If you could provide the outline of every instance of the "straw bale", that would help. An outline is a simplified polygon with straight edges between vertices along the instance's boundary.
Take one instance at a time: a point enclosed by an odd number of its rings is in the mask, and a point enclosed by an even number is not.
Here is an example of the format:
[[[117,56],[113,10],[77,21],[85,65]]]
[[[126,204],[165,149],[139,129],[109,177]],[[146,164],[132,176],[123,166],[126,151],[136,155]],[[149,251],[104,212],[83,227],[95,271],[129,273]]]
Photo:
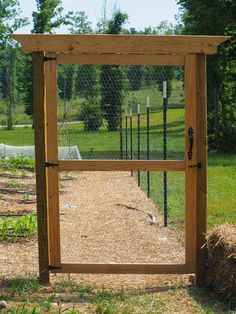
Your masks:
[[[227,224],[216,226],[216,227],[209,231],[207,238],[208,257],[207,262],[207,284],[214,289],[214,291],[231,302],[236,304],[236,224],[233,225]]]

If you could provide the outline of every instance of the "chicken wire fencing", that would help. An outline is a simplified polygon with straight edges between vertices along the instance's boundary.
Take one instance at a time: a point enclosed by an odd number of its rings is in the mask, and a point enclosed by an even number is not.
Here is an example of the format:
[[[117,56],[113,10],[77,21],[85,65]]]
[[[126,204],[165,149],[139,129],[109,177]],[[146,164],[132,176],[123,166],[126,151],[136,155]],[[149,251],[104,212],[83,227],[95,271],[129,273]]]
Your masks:
[[[184,133],[184,109],[185,105],[184,92],[184,68],[180,66],[144,66],[90,65],[58,65],[57,73],[58,91],[58,146],[68,146],[77,145],[82,159],[112,159],[135,160],[168,160],[183,160],[185,140]],[[157,191],[163,191],[159,207],[164,211],[164,225],[167,226],[168,217],[168,175],[166,171],[158,177],[155,173],[145,172],[131,172],[140,188],[144,190],[149,198],[155,199]]]

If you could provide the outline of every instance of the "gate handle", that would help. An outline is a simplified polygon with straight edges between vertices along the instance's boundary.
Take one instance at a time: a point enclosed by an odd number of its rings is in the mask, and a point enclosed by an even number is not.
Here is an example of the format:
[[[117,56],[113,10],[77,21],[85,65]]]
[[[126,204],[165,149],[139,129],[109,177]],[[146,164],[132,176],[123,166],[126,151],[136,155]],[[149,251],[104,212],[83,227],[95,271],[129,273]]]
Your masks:
[[[189,149],[188,156],[188,160],[192,160],[193,151],[192,153],[192,151],[194,142],[193,129],[192,127],[189,127],[188,131],[189,143]]]

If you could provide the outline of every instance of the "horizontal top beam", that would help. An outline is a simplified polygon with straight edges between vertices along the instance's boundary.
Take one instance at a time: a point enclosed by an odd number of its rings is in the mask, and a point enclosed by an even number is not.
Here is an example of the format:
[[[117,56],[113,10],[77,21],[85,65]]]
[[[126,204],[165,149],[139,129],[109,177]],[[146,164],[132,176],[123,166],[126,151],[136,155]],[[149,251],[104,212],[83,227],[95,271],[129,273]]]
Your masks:
[[[76,53],[129,53],[152,54],[181,54],[198,53],[213,54],[217,52],[217,46],[231,37],[228,36],[167,36],[145,35],[112,35],[108,34],[104,35],[97,35],[91,34],[87,35],[73,35],[69,34],[65,35],[55,34],[51,35],[39,34],[32,34],[26,35],[16,34],[12,34],[11,37],[21,43],[22,49],[26,52],[34,52],[38,51],[53,52]]]

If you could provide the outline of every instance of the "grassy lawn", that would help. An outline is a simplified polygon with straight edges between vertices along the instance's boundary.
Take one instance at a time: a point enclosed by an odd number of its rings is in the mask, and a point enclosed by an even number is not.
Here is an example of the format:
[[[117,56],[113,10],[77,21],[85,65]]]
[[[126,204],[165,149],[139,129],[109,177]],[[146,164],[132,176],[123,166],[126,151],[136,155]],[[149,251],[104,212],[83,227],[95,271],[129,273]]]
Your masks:
[[[176,313],[180,314],[185,313],[206,314],[223,313],[234,314],[233,307],[215,298],[208,290],[186,285],[175,286],[171,284],[160,284],[153,288],[124,290],[111,290],[86,284],[81,281],[77,282],[69,277],[54,281],[49,287],[44,287],[39,285],[37,279],[17,279],[8,282],[6,287],[3,292],[2,296],[8,303],[8,308],[0,313],[34,314],[47,313],[56,313],[79,314],[83,313],[110,314],[160,314],[165,313],[169,314]]]

